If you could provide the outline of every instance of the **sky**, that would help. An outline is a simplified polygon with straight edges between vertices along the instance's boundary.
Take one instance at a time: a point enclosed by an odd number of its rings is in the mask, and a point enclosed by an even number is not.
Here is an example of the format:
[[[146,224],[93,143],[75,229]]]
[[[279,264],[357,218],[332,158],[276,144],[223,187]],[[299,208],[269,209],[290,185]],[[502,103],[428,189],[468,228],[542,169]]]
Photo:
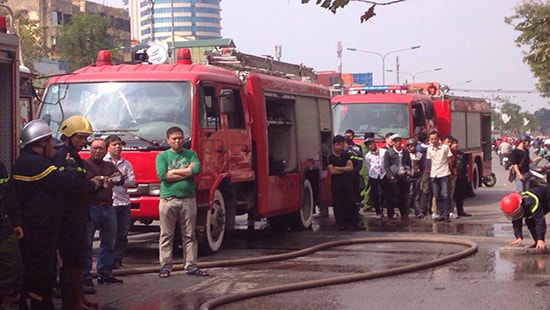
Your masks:
[[[360,23],[360,17],[372,4],[352,0],[349,5],[334,14],[314,4],[317,0],[311,0],[309,4],[301,4],[301,0],[221,0],[222,37],[233,39],[238,49],[244,53],[258,55],[274,55],[275,45],[282,45],[282,62],[301,63],[318,71],[338,70],[336,42],[340,41],[343,47],[342,56],[343,73],[373,72],[374,84],[382,84],[383,62],[386,69],[395,71],[385,73],[386,84],[396,84],[396,55],[399,59],[401,84],[406,79],[412,83],[411,75],[416,75],[416,82],[435,81],[451,86],[451,91],[458,95],[491,98],[501,97],[521,106],[522,110],[531,112],[544,107],[550,109],[549,100],[541,97],[536,93],[522,93],[535,90],[536,80],[527,65],[522,62],[523,52],[513,41],[520,33],[504,22],[504,18],[514,14],[514,7],[522,0],[410,0],[388,5],[376,5],[375,10],[376,15],[364,23]],[[121,6],[122,0],[94,0],[107,5]],[[360,51],[374,52],[386,56],[384,63],[381,56]],[[380,3],[392,2],[389,0],[376,0]],[[346,48],[354,48],[359,51],[350,51]],[[421,46],[416,49],[408,49],[413,46]],[[438,71],[432,71],[436,68],[443,68]],[[392,52],[403,49],[407,51]]]

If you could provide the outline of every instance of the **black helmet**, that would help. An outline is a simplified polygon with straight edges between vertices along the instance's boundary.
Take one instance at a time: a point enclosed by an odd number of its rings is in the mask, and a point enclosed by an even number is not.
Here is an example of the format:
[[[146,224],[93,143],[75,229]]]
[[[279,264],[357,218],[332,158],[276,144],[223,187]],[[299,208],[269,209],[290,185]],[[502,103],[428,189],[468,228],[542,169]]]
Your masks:
[[[529,135],[523,134],[525,135],[521,135],[519,138],[519,141],[529,141],[529,142],[531,141],[531,137]]]

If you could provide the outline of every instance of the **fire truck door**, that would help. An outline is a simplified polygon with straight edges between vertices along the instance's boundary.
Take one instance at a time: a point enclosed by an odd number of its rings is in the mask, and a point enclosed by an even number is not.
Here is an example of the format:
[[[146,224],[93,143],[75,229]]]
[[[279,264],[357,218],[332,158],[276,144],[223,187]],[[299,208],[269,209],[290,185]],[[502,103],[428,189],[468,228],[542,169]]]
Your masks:
[[[199,86],[198,93],[198,120],[199,124],[198,143],[197,147],[201,166],[201,180],[204,186],[212,186],[218,175],[226,170],[226,166],[228,154],[228,149],[226,131],[222,129],[218,99],[215,84],[202,82]]]
[[[255,177],[252,168],[252,157],[251,134],[247,128],[247,124],[243,107],[242,97],[239,88],[234,88],[224,87],[220,94],[221,125],[226,139],[227,147],[227,171],[230,173],[232,182],[238,182],[251,180]]]

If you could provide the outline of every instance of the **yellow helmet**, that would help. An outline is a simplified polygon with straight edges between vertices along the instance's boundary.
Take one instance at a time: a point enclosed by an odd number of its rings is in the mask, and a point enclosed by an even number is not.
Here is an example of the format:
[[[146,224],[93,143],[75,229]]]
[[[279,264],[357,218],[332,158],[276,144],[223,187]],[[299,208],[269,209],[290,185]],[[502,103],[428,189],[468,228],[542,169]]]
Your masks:
[[[72,115],[63,121],[60,127],[60,133],[68,137],[70,137],[76,134],[90,135],[94,132],[91,124],[87,118],[81,115]]]

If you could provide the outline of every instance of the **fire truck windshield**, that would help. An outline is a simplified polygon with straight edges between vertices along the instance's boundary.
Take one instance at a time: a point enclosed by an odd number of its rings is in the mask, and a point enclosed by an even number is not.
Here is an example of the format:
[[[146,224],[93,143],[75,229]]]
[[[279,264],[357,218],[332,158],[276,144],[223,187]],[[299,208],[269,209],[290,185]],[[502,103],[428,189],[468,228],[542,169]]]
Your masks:
[[[45,94],[42,106],[39,112],[39,117],[49,122],[50,126],[54,132],[57,132],[63,119],[75,114],[81,114],[88,118],[92,124],[95,132],[100,135],[107,135],[113,133],[122,135],[128,147],[140,147],[143,143],[147,143],[151,146],[157,146],[165,140],[165,134],[168,127],[177,126],[183,129],[185,136],[189,138],[191,123],[191,88],[189,82],[95,82],[93,83],[56,83],[49,86]]]
[[[385,134],[389,132],[397,133],[403,137],[410,137],[410,130],[408,106],[406,103],[353,103],[341,103],[333,105],[333,122],[335,134],[343,134],[348,129],[352,129],[355,133],[356,137],[363,137],[365,132],[373,132],[379,138],[384,137]]]

